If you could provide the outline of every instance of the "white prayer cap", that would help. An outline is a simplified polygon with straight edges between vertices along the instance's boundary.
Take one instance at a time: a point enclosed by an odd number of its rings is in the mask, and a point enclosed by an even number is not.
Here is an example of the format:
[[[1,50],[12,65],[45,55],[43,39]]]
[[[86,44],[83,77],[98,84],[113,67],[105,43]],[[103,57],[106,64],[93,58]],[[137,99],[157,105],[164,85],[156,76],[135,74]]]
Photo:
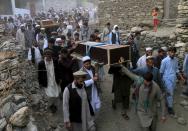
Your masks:
[[[167,51],[168,51],[168,48],[166,47],[161,47],[162,50]]]
[[[56,42],[62,41],[61,38],[56,38]]]
[[[86,56],[82,58],[82,62],[90,61],[92,59],[88,56]]]
[[[45,28],[40,28],[41,30],[45,30]]]
[[[83,76],[87,75],[87,73],[83,71],[79,70],[79,71],[73,73],[73,75],[78,77],[79,76]]]
[[[147,51],[152,51],[152,48],[151,47],[147,47],[146,50]]]
[[[154,57],[152,56],[148,56],[147,55],[146,60],[150,59],[154,59]]]
[[[113,27],[114,30],[117,26],[118,28],[118,25],[114,25],[114,29]]]
[[[37,24],[35,27],[39,27],[41,26]]]
[[[21,24],[20,27],[25,27],[25,24]]]

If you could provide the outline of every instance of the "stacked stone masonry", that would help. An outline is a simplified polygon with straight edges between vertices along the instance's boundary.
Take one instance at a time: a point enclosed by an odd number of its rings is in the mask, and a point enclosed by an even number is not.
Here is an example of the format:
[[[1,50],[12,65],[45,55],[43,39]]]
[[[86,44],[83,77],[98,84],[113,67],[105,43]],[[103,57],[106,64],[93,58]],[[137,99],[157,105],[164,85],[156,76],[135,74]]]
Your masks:
[[[178,49],[178,52],[180,59],[183,59],[185,54],[186,51],[187,53],[188,49],[188,0],[181,0],[178,6],[178,15],[176,28],[177,38],[177,44],[175,45]]]
[[[168,5],[170,5],[169,10],[170,10],[169,15],[169,19],[176,19],[178,14],[178,12],[177,14],[178,10],[177,6],[180,0],[170,0],[170,4]],[[165,7],[164,6],[164,8],[165,8]]]
[[[6,41],[3,40],[7,37],[0,38],[0,131],[5,131],[3,130],[10,131],[30,131],[33,129],[37,129],[33,131],[38,131],[36,126],[33,123],[33,119],[30,111],[31,101],[29,98],[29,93],[31,92],[32,88],[33,87],[36,92],[37,82],[35,86],[33,82],[30,87],[26,84],[27,79],[31,78],[33,77],[27,77],[29,73],[26,74],[26,71],[28,71],[26,67],[29,67],[29,65],[23,58],[23,53],[22,46],[15,43],[15,39],[8,38],[8,35]]]
[[[163,0],[121,0],[99,0],[98,10],[99,22],[101,26],[108,22],[109,21],[113,24],[118,24],[121,28],[132,27],[137,25],[141,23],[152,23],[152,19],[151,12],[153,7],[158,7],[160,10],[160,18],[164,17],[163,16],[163,9],[164,7]]]

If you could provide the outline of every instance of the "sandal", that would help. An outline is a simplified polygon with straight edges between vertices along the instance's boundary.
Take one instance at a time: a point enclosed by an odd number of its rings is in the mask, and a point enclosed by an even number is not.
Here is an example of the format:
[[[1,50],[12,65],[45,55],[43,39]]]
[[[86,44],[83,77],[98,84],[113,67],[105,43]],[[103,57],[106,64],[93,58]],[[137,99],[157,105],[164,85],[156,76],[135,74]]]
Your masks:
[[[122,116],[125,120],[129,120],[130,119],[128,115],[124,113],[123,112]]]

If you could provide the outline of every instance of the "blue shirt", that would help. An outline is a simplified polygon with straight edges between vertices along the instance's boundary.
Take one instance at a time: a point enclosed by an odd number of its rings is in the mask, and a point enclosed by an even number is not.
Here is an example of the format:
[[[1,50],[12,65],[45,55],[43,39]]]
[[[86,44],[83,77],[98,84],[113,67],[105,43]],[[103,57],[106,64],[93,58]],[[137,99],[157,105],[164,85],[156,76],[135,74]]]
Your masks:
[[[177,73],[179,73],[179,70],[178,61],[176,57],[173,58],[175,59],[171,59],[168,55],[167,57],[163,59],[161,64],[160,71],[160,72],[163,76],[163,78],[173,78],[171,77],[175,78]]]
[[[147,66],[143,66],[145,67],[141,67],[133,70],[132,72],[137,74],[143,77],[147,72],[148,72],[152,73],[153,77],[153,79],[156,83],[160,85],[160,80],[159,69],[155,67],[150,68]]]

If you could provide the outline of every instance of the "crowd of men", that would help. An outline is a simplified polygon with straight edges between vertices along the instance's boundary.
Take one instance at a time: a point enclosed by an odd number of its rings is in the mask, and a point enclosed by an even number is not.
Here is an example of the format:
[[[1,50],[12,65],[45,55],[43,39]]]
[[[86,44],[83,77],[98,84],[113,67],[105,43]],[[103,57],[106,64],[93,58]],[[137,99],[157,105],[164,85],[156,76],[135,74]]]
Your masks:
[[[48,108],[53,114],[58,110],[57,101],[60,98],[63,102],[63,110],[65,126],[70,131],[96,131],[95,119],[101,107],[100,90],[97,83],[99,78],[98,73],[91,64],[91,60],[89,56],[84,56],[81,61],[81,63],[71,55],[77,47],[78,43],[82,41],[102,42],[102,43],[119,45],[123,43],[120,38],[119,28],[116,24],[112,29],[110,23],[107,23],[102,31],[96,29],[92,31],[89,26],[88,22],[89,16],[85,11],[81,12],[74,10],[72,15],[69,15],[65,12],[55,12],[52,7],[47,14],[43,13],[39,14],[33,19],[26,17],[24,18],[20,16],[14,19],[10,17],[9,19],[4,18],[6,28],[5,29],[5,35],[12,34],[16,29],[16,42],[22,46],[25,53],[24,56],[32,64],[38,68],[38,79],[40,87],[43,88],[48,99]],[[178,64],[178,60],[175,55],[176,51],[176,47],[165,47],[159,48],[157,56],[153,56],[153,49],[150,47],[146,47],[144,56],[140,56],[141,41],[140,40],[141,32],[136,32],[129,35],[125,44],[130,45],[131,49],[131,62],[128,70],[124,64],[123,59],[119,61],[119,64],[110,67],[109,73],[114,75],[113,84],[113,91],[115,94],[115,99],[120,98],[123,105],[123,111],[122,116],[127,120],[131,119],[129,118],[127,111],[129,107],[130,89],[133,85],[135,91],[132,95],[135,102],[136,110],[142,126],[143,130],[152,131],[156,131],[157,109],[158,101],[161,101],[162,113],[162,120],[166,121],[166,108],[170,115],[175,115],[174,109],[173,107],[174,91],[176,87],[177,77],[178,76],[185,82],[188,76],[188,55],[185,56],[183,67],[183,76],[180,72]],[[58,29],[47,35],[45,29],[37,21],[38,16],[41,19],[52,19],[60,25]],[[188,97],[188,86],[182,94],[183,95]]]

